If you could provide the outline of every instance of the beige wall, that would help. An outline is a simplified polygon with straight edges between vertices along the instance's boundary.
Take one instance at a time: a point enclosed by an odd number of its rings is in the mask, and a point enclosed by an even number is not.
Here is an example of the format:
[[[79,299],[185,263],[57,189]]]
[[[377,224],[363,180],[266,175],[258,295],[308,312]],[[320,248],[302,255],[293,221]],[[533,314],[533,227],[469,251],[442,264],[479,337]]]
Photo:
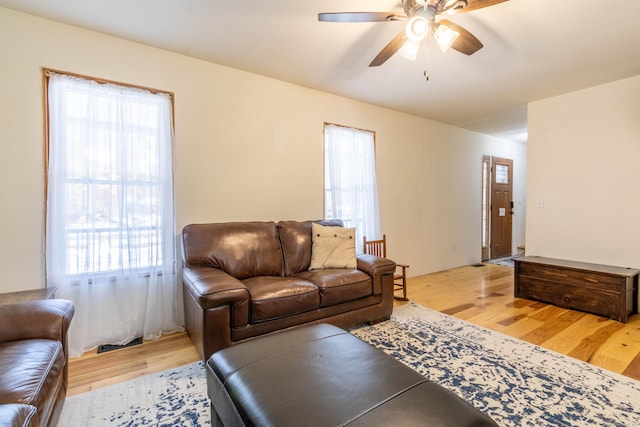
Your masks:
[[[527,254],[627,267],[640,267],[640,172],[640,76],[631,78],[532,103],[528,111],[529,128],[526,244]]]
[[[390,241],[389,256],[410,265],[411,276],[480,261],[480,167],[482,153],[515,159],[516,225],[514,229],[514,247],[524,242],[524,186],[526,167],[526,147],[446,125],[240,71],[180,55],[0,8],[0,39],[5,41],[0,76],[0,193],[4,204],[0,214],[0,260],[0,292],[44,286],[43,229],[43,158],[41,66],[172,91],[175,95],[177,234],[187,223],[198,222],[321,218],[323,213],[323,122],[332,122],[376,131],[381,218],[382,226]]]

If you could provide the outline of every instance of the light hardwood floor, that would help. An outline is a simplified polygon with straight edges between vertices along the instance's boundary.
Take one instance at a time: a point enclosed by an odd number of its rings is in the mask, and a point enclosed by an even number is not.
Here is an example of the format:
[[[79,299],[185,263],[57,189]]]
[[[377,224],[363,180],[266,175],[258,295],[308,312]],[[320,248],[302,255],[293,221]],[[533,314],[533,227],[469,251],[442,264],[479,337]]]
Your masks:
[[[479,267],[467,266],[408,279],[408,297],[420,304],[470,322],[590,363],[635,379],[640,379],[640,315],[634,313],[626,324],[582,312],[564,309],[538,302],[513,298],[513,268],[489,264]],[[196,361],[198,356],[186,333],[176,333],[132,347],[99,354],[94,351],[86,353],[80,358],[70,359],[69,374],[69,396]]]

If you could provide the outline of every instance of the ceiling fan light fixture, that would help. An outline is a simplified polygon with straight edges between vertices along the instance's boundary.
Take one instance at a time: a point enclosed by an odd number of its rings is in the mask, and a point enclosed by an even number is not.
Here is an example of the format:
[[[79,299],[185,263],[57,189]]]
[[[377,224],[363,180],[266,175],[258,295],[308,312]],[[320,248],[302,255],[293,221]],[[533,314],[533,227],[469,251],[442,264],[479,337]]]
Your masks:
[[[442,52],[446,52],[446,51],[456,40],[460,36],[459,32],[453,30],[445,25],[440,24],[434,32],[433,35],[436,41],[441,48]]]
[[[419,50],[420,45],[420,41],[414,41],[410,39],[407,39],[399,51],[400,55],[406,59],[413,61],[417,58],[417,54]]]
[[[406,26],[405,31],[408,39],[414,42],[419,42],[424,39],[427,35],[429,30],[429,23],[425,17],[419,16],[415,16],[409,20]]]

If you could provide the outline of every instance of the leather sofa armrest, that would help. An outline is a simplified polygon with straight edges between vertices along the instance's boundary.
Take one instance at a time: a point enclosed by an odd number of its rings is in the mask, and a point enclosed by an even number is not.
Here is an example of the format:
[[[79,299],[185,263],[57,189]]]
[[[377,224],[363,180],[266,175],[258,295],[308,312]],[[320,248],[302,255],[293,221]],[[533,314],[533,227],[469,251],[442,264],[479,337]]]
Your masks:
[[[220,269],[211,267],[183,267],[183,283],[192,297],[203,310],[207,310],[226,305],[231,305],[233,316],[232,323],[235,328],[247,324],[249,319],[249,305],[250,295],[248,289],[241,281],[226,273]]]
[[[396,264],[394,261],[384,258],[367,254],[361,254],[357,256],[357,268],[373,277],[385,274],[393,274],[396,268]]]
[[[37,408],[29,404],[15,403],[0,403],[0,421],[2,421],[2,426],[28,426],[35,425],[33,420],[37,418]]]
[[[60,341],[66,346],[67,332],[74,314],[75,308],[72,301],[60,299],[47,299],[45,300],[37,300],[5,305],[0,305],[0,342],[13,341],[29,339],[48,339]]]
[[[357,257],[357,266],[359,270],[371,276],[372,280],[373,290],[374,295],[384,294],[393,295],[393,277],[396,268],[396,264],[394,261],[384,258],[367,254],[359,254]],[[384,291],[386,287],[388,290]]]

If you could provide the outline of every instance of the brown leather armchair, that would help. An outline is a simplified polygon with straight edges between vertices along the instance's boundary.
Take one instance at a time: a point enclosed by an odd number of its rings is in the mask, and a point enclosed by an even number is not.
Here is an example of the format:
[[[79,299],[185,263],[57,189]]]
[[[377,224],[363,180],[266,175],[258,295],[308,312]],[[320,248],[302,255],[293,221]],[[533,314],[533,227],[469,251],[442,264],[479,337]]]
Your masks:
[[[55,426],[59,418],[67,392],[68,374],[67,332],[74,313],[74,306],[71,301],[56,299],[23,302],[15,304],[0,305],[0,419],[2,425],[19,426]]]

